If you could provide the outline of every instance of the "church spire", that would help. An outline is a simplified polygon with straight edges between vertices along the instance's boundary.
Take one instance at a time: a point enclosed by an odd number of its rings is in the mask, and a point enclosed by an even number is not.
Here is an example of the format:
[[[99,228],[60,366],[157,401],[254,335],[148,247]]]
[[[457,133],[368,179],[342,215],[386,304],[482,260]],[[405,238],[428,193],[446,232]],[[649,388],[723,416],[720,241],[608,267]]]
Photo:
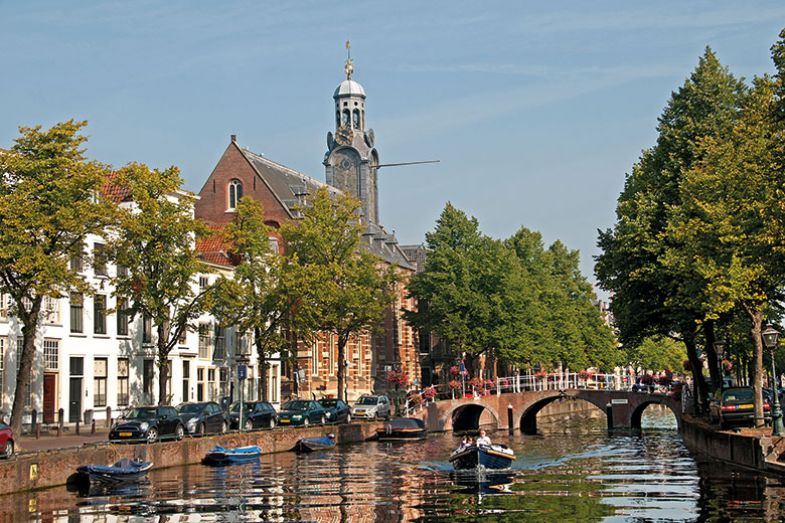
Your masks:
[[[348,39],[345,44],[347,51],[347,59],[345,63],[345,71],[347,80],[350,80],[354,70],[350,52],[351,45]]]

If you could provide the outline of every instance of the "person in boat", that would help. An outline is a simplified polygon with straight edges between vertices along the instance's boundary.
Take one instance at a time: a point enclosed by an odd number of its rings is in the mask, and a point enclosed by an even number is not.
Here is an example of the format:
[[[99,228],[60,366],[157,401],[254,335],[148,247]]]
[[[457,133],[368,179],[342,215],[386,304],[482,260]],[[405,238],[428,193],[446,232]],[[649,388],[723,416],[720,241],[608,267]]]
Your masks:
[[[489,446],[493,445],[491,440],[487,435],[486,431],[483,429],[480,430],[480,435],[477,439],[476,441],[477,445],[482,445]]]
[[[459,450],[461,450],[471,445],[472,443],[471,437],[467,436],[469,435],[464,435],[464,436],[459,446]]]

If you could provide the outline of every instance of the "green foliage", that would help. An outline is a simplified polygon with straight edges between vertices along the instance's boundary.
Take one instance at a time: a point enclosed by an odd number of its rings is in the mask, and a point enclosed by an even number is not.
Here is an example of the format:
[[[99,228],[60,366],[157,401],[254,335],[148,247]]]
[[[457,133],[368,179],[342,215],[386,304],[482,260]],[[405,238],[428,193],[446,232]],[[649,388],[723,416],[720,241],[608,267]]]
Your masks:
[[[197,289],[196,276],[209,270],[201,262],[196,250],[196,238],[208,232],[206,227],[193,216],[193,196],[179,190],[182,181],[176,166],[163,170],[151,169],[141,164],[131,164],[118,171],[114,183],[128,191],[133,202],[130,206],[123,209],[117,236],[112,245],[118,265],[127,268],[126,274],[118,274],[114,280],[117,296],[128,301],[128,313],[133,316],[138,314],[148,316],[156,330],[157,365],[159,369],[159,403],[167,402],[166,383],[169,371],[168,356],[180,337],[207,308],[207,298],[212,288]]]
[[[283,225],[281,229],[287,248],[287,263],[306,278],[307,294],[303,301],[310,306],[301,312],[309,316],[310,329],[334,333],[338,339],[338,397],[343,398],[345,375],[345,348],[350,337],[377,328],[393,299],[392,291],[397,279],[394,267],[384,267],[381,261],[361,244],[364,227],[358,218],[359,202],[345,194],[332,195],[322,187],[311,198],[308,206],[302,209],[303,219]],[[298,334],[307,336],[306,328],[300,326]]]
[[[645,370],[658,371],[668,370],[681,372],[683,363],[687,357],[686,347],[683,342],[662,336],[652,336],[645,339],[638,345],[628,350],[628,359],[630,363]]]
[[[288,346],[287,328],[303,331],[311,327],[315,312],[309,298],[309,290],[318,287],[319,281],[313,281],[314,271],[305,270],[295,257],[284,257],[271,249],[269,238],[273,231],[264,223],[264,212],[261,203],[244,196],[239,203],[234,221],[225,228],[224,235],[233,255],[239,260],[231,277],[221,277],[216,284],[212,310],[221,323],[228,326],[236,326],[239,332],[252,333],[260,368],[264,369],[269,355],[285,352]],[[267,399],[266,371],[261,370],[263,400]]]
[[[104,226],[114,221],[113,206],[104,200],[101,190],[106,180],[109,168],[99,163],[87,160],[81,147],[87,139],[78,133],[87,123],[70,120],[43,131],[41,126],[20,128],[20,135],[10,149],[0,149],[0,275],[0,291],[12,296],[14,312],[22,324],[23,344],[17,376],[11,420],[12,429],[20,431],[24,404],[24,397],[30,378],[42,300],[46,297],[60,298],[71,292],[90,292],[89,288],[69,264],[70,256],[82,253],[85,238],[92,233],[100,234]]]
[[[507,363],[523,366],[540,363],[550,366],[560,363],[577,369],[593,365],[609,369],[621,362],[612,332],[603,322],[593,303],[595,297],[589,284],[578,270],[579,255],[557,242],[546,250],[538,233],[522,228],[511,238],[504,242],[489,238],[480,232],[478,222],[448,203],[437,222],[436,229],[426,235],[428,253],[424,271],[414,276],[409,285],[409,293],[419,301],[419,311],[406,313],[407,318],[415,327],[436,333],[448,342],[453,352],[474,356],[491,351]]]

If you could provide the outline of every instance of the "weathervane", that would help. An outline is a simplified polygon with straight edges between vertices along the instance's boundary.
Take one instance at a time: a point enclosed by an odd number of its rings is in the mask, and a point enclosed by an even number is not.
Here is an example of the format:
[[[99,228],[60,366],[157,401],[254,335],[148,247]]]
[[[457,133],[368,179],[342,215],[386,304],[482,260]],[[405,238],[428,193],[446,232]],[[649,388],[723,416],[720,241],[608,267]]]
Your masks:
[[[345,63],[345,71],[347,80],[350,80],[353,73],[353,64],[350,53],[350,42],[351,41],[347,40],[345,46],[347,50],[347,59]]]

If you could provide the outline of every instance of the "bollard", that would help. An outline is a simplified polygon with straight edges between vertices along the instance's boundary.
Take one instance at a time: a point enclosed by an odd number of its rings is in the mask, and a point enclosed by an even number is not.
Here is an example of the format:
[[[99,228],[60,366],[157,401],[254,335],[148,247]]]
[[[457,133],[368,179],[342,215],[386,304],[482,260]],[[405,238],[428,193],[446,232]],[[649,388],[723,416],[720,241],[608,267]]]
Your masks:
[[[57,434],[58,438],[62,434],[64,426],[64,410],[65,409],[61,408],[58,411],[58,421]]]
[[[105,419],[106,421],[105,425],[107,429],[111,427],[112,415],[112,410],[110,406],[106,406],[106,415]]]
[[[35,437],[36,439],[40,439],[41,426],[39,423],[36,427],[35,433]]]
[[[58,424],[57,427],[56,432],[56,436],[59,437],[61,436],[62,432],[62,426]]]
[[[36,409],[33,409],[31,413],[31,433],[34,434],[36,429],[38,413]]]
[[[80,421],[81,420],[77,419],[75,427],[75,433],[76,435],[80,435]]]
[[[508,404],[508,432],[511,436],[512,435],[514,434],[513,413],[513,406],[510,404]]]
[[[612,405],[610,402],[606,404],[606,409],[607,425],[608,431],[612,431],[614,426],[613,423],[613,412]]]
[[[91,424],[91,434],[95,434],[96,430],[96,424],[95,419],[92,419]]]

